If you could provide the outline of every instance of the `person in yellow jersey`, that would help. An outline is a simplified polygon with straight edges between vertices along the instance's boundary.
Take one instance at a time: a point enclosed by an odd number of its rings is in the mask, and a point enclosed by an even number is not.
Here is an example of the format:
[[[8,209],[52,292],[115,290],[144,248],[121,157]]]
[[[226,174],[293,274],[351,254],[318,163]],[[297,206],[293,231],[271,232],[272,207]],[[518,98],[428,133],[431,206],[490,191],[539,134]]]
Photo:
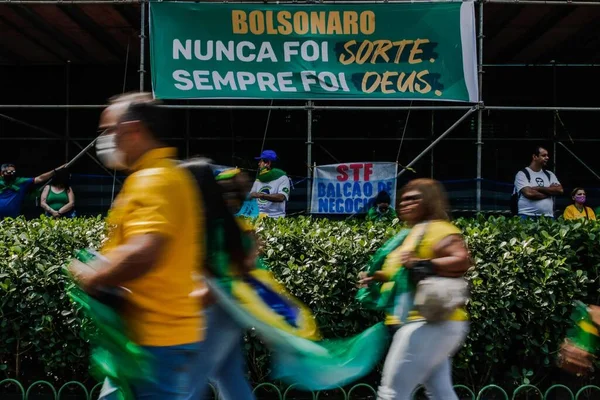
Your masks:
[[[594,210],[584,204],[586,204],[586,192],[584,188],[577,187],[571,192],[571,196],[574,203],[568,206],[565,210],[563,216],[564,219],[567,220],[579,219],[596,220],[596,216]]]
[[[170,122],[163,109],[147,92],[115,96],[101,115],[100,128],[103,132],[96,142],[97,155],[108,168],[128,171],[128,176],[108,215],[107,224],[109,228],[108,239],[101,251],[102,257],[89,269],[71,267],[82,288],[91,293],[107,287],[123,287],[128,290],[121,313],[131,340],[146,349],[153,359],[152,375],[142,382],[131,382],[135,399],[156,400],[175,400],[188,398],[192,386],[191,372],[201,346],[202,334],[202,316],[200,303],[189,295],[195,287],[193,273],[199,271],[203,248],[202,209],[200,193],[189,171],[178,167],[175,160],[176,150],[163,145],[157,138],[167,136]]]
[[[452,281],[462,278],[470,266],[470,258],[459,229],[449,222],[446,195],[440,183],[430,179],[419,179],[409,182],[399,193],[399,216],[409,227],[411,231],[401,245],[387,256],[382,269],[369,276],[361,276],[361,285],[374,281],[388,282],[399,268],[406,268],[411,281],[419,291],[418,283],[431,277],[455,278],[448,280],[448,288],[452,287]],[[458,400],[451,380],[451,357],[462,345],[468,333],[469,324],[464,300],[452,305],[447,315],[442,321],[430,321],[415,311],[413,305],[409,303],[410,312],[397,311],[402,326],[396,332],[386,358],[377,400],[409,400],[414,389],[420,384],[424,385],[431,399]],[[453,298],[442,293],[437,299]],[[447,289],[444,284],[436,289],[443,292]],[[418,290],[413,299],[419,295]]]

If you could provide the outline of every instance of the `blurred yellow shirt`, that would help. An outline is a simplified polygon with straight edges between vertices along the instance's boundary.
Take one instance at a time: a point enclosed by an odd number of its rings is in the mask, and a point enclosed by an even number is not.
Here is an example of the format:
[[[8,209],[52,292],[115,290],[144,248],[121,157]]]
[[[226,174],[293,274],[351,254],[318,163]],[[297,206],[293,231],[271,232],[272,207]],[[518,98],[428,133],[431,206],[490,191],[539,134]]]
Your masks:
[[[109,238],[102,251],[105,255],[118,246],[126,244],[133,236],[154,233],[169,238],[161,257],[150,272],[123,285],[131,290],[123,317],[133,341],[144,346],[171,346],[192,343],[201,340],[202,324],[200,303],[189,295],[195,288],[193,273],[200,272],[200,262],[203,258],[204,232],[200,232],[202,224],[202,206],[197,185],[187,170],[178,167],[173,159],[176,155],[176,150],[171,148],[159,148],[146,153],[132,168],[133,172],[126,180],[108,215]]]
[[[447,221],[439,220],[435,220],[425,224],[421,224],[414,227],[399,247],[391,252],[386,258],[382,267],[382,272],[390,279],[395,275],[402,266],[401,260],[403,252],[414,252],[415,257],[421,259],[433,259],[435,255],[434,250],[437,245],[444,239],[452,235],[461,235],[461,231],[454,225]],[[455,321],[464,321],[468,320],[468,315],[462,306],[452,314],[449,319]],[[385,325],[394,325],[404,323],[394,315],[387,315]],[[414,310],[409,313],[408,321],[417,320],[421,318]]]

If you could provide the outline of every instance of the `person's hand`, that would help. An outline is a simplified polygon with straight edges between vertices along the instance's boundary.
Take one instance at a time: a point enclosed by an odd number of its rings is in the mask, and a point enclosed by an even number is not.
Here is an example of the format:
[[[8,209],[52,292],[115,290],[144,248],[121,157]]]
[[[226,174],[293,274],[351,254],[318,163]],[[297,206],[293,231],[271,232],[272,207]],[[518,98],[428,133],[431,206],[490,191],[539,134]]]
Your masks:
[[[367,272],[363,271],[360,271],[358,275],[359,280],[358,282],[358,286],[359,288],[363,288],[368,287],[369,284],[373,283],[374,279],[374,277],[370,276],[368,276]]]
[[[358,274],[359,280],[359,287],[366,287],[370,284],[376,282],[384,282],[388,281],[388,277],[382,272],[384,271],[376,271],[373,275],[369,276],[368,276],[367,272],[363,271]]]
[[[194,274],[193,278],[196,284],[195,289],[191,292],[189,296],[193,298],[198,300],[203,306],[207,306],[215,303],[216,300],[208,285],[207,285],[202,276],[198,274]]]
[[[90,293],[94,293],[96,288],[95,278],[97,277],[97,272],[93,269],[78,260],[73,260],[68,268],[71,273],[79,285],[85,292]]]
[[[261,193],[257,192],[251,192],[249,195],[250,198],[259,198],[261,197]]]
[[[52,214],[53,217],[56,218],[60,218],[62,215],[57,211],[53,211]]]
[[[551,183],[550,187],[554,187],[559,186],[561,185],[557,183]]]
[[[405,251],[400,253],[400,262],[404,267],[409,269],[413,267],[414,263],[419,260],[419,259],[415,257],[415,253],[412,251]]]
[[[569,340],[565,340],[561,347],[558,358],[557,363],[560,368],[577,376],[584,376],[593,371],[593,362],[594,356],[590,353],[577,347],[571,342]]]

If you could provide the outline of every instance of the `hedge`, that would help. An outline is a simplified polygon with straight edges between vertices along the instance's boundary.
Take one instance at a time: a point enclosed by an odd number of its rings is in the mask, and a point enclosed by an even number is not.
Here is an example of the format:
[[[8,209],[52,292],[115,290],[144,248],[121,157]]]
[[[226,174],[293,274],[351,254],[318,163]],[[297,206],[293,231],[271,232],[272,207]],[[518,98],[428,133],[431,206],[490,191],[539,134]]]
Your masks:
[[[499,217],[455,220],[464,233],[475,264],[469,273],[473,297],[468,307],[472,323],[467,343],[454,360],[455,382],[476,388],[495,383],[508,388],[529,383],[544,386],[555,380],[556,370],[554,366],[557,348],[570,324],[569,317],[574,299],[599,304],[600,224],[565,221],[524,221]],[[72,307],[64,292],[65,279],[61,271],[77,248],[98,246],[104,238],[104,220],[86,218],[57,220],[42,217],[38,220],[25,221],[21,219],[0,221],[0,299],[2,303],[0,327],[0,379],[15,378],[28,382],[39,379],[62,381],[87,379],[88,347],[83,337],[90,324]],[[363,309],[354,301],[357,273],[377,248],[400,228],[398,223],[375,223],[352,219],[344,221],[300,217],[263,221],[257,229],[263,240],[265,259],[281,281],[313,310],[326,337],[343,337],[351,335],[382,319],[382,315]],[[247,340],[248,364],[254,383],[268,380],[268,354],[261,342],[250,336]],[[379,379],[375,373],[369,384]]]

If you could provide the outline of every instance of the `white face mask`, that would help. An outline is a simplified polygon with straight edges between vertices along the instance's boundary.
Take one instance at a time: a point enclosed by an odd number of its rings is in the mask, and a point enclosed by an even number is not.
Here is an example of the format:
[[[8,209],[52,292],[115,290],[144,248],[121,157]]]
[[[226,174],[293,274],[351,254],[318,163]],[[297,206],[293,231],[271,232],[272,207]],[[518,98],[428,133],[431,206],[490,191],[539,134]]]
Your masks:
[[[111,134],[103,135],[98,138],[95,144],[96,152],[97,156],[100,160],[107,168],[119,170],[127,169],[127,166],[125,162],[125,154],[117,148],[115,139],[117,134],[113,133]]]

